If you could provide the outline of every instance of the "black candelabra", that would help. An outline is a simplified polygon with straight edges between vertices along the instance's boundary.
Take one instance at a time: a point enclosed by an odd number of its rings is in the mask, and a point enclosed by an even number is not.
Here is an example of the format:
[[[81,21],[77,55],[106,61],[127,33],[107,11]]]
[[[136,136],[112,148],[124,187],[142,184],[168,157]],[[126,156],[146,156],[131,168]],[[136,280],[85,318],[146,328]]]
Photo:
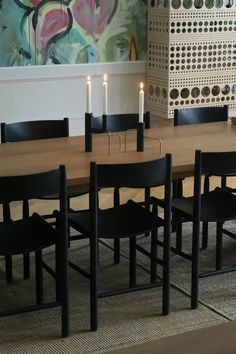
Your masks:
[[[104,133],[109,133],[108,129],[108,125],[109,125],[107,121],[109,116],[105,115],[102,115],[102,121],[100,120],[98,121],[96,117],[95,119],[92,113],[85,113],[85,152],[92,152],[93,148],[93,134]],[[137,144],[136,148],[138,152],[143,152],[144,150],[144,138],[145,122],[137,122],[136,128],[137,132]],[[110,140],[108,144],[111,144]],[[110,150],[111,146],[109,149]]]

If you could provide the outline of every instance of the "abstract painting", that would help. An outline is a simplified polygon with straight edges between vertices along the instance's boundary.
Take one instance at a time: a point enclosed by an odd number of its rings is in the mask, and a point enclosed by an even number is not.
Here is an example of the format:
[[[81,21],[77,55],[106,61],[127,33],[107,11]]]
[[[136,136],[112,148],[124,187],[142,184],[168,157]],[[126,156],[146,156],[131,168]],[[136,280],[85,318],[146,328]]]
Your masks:
[[[63,64],[95,63],[102,62],[144,60],[146,56],[146,28],[147,0],[0,0],[0,67],[17,66]]]

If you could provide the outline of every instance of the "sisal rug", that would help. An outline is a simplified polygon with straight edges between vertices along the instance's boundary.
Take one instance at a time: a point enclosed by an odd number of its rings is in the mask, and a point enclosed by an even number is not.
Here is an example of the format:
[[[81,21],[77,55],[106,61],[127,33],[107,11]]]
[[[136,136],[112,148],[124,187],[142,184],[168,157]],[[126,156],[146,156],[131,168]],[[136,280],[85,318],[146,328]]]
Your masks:
[[[178,286],[171,289],[171,314],[165,317],[161,315],[161,289],[159,288],[99,300],[99,325],[98,332],[89,332],[89,281],[71,269],[69,270],[70,291],[71,336],[65,339],[60,339],[60,312],[59,308],[1,318],[0,323],[0,354],[13,353],[35,354],[40,353],[78,353],[82,354],[93,353],[101,353],[150,341],[195,329],[216,325],[228,321],[221,314],[214,311],[202,302],[197,310],[191,310],[188,293],[189,279],[189,263],[183,260],[172,257],[172,282]],[[10,284],[5,284],[4,263],[1,259],[0,266],[0,284],[1,288],[0,299],[1,307],[16,306],[26,304],[32,304],[34,300],[34,287],[33,264],[32,260],[32,277],[28,280],[22,280],[22,262],[20,257],[14,257],[14,282]],[[126,244],[123,243],[121,264],[113,266],[113,252],[102,244],[100,248],[100,267],[101,271],[100,281],[103,289],[108,289],[127,286],[128,280],[128,262],[126,256]],[[201,283],[201,298],[205,298],[210,289],[212,295],[208,295],[207,302],[218,308],[221,303],[221,311],[229,313],[226,303],[230,304],[230,309],[235,299],[233,288],[234,275],[231,274],[227,290],[227,294],[220,298],[220,293],[224,293],[225,288],[215,277],[215,289],[219,289],[219,295],[215,295],[211,285],[207,285],[205,292]],[[74,243],[69,252],[70,259],[87,268],[89,263],[88,246],[86,241],[82,243]],[[52,299],[54,295],[54,284],[49,276],[45,273],[45,296],[46,300]],[[140,284],[147,280],[147,272],[139,266],[138,273],[138,280]],[[47,261],[52,262],[53,248],[44,254]],[[144,259],[139,258],[139,264],[147,265]],[[149,243],[146,237],[143,242]],[[182,287],[186,292],[182,292]],[[185,232],[189,232],[188,228]]]
[[[236,271],[224,274],[218,275],[199,279],[199,301],[204,305],[215,311],[230,320],[236,319]],[[171,253],[171,284],[177,289],[190,296],[191,281],[191,262],[175,254]],[[215,269],[215,254],[216,232],[216,227],[215,223],[210,223],[209,228],[208,249],[200,251],[199,264],[199,269],[201,273]],[[236,241],[228,236],[224,235],[223,242],[223,267],[229,267],[236,264]],[[183,251],[191,255],[192,223],[185,223],[183,226]],[[232,232],[236,232],[236,221],[230,221],[225,224],[225,228]],[[148,263],[144,257],[139,257],[139,263],[148,268]],[[148,241],[144,238],[140,238],[139,243],[148,249]],[[175,245],[175,234],[172,234],[172,244]],[[123,254],[127,254],[125,250]],[[160,239],[162,236],[160,232]]]
[[[199,293],[200,301],[205,305],[215,310],[230,320],[236,319],[236,272],[231,272],[229,273],[199,279]],[[190,262],[178,256],[174,256],[172,259],[172,282],[188,293],[190,292],[190,279],[191,275],[190,270]],[[215,253],[216,231],[215,224],[209,224],[209,234],[208,249],[200,251],[200,272],[203,272],[215,269]],[[224,235],[223,244],[223,266],[228,267],[236,264],[236,240]],[[190,253],[191,247],[191,236],[192,228],[191,223],[185,223],[183,232],[184,236],[183,243],[185,251]],[[225,228],[235,233],[236,231],[236,221],[225,223]]]

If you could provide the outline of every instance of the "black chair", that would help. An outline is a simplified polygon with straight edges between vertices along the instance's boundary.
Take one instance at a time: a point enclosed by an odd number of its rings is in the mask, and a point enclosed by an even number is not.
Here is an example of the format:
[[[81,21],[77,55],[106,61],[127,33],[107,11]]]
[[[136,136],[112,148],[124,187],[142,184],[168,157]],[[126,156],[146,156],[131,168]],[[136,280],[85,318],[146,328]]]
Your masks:
[[[45,139],[65,137],[69,137],[69,118],[65,118],[62,120],[48,120],[30,121],[14,123],[7,124],[5,123],[1,123],[1,143],[13,142],[33,140]],[[68,186],[68,192],[67,190],[68,200],[68,208],[70,208],[70,198],[76,197],[85,194],[89,192],[89,185],[73,186]],[[58,199],[58,195],[52,195],[50,196],[44,196],[43,200],[44,199]],[[26,211],[27,213],[27,204],[25,206]],[[50,215],[44,217],[50,218]]]
[[[48,120],[30,121],[13,123],[7,124],[5,123],[1,123],[1,143],[22,141],[43,139],[65,137],[69,137],[69,125],[68,118],[64,118],[63,120]]]
[[[174,110],[174,126],[185,125],[208,123],[224,121],[227,121],[228,117],[228,107],[226,104],[225,106],[207,107],[192,108],[177,110],[179,109]],[[178,179],[173,181],[173,196],[177,198],[183,196],[183,179]],[[181,251],[182,245],[182,222],[173,221],[176,222],[177,234],[176,240],[177,248]],[[207,248],[208,240],[208,227],[207,223],[203,223],[202,242],[202,248],[205,249]],[[209,190],[209,179],[210,178],[206,177],[204,187],[205,191]],[[222,179],[222,186],[226,186],[226,179],[224,176]]]
[[[226,105],[224,106],[207,107],[191,108],[178,110],[174,110],[174,124],[175,126],[184,125],[199,124],[208,123],[214,122],[227,121],[228,117],[228,106]]]
[[[218,176],[223,177],[236,175],[236,152],[227,152],[211,153],[196,151],[195,160],[194,191],[194,197],[186,197],[177,198],[172,200],[172,210],[174,214],[179,216],[185,220],[193,222],[192,247],[192,252],[191,256],[184,254],[186,253],[176,251],[177,254],[191,260],[192,264],[191,302],[191,308],[197,308],[198,302],[198,279],[204,277],[223,273],[232,270],[236,270],[236,267],[232,268],[222,268],[222,244],[223,224],[228,220],[236,219],[236,196],[229,192],[223,189],[218,187],[214,190],[205,192],[201,195],[201,176]],[[216,243],[216,266],[214,271],[199,273],[199,244],[200,222],[216,222],[217,226]]]
[[[29,175],[18,176],[0,177],[0,201],[3,203],[9,203],[14,201],[27,200],[41,197],[47,194],[56,193],[60,196],[60,208],[57,226],[57,231],[35,212],[32,216],[15,221],[5,220],[0,225],[0,255],[5,257],[32,252],[35,252],[36,295],[36,305],[10,309],[0,311],[0,317],[5,316],[49,308],[57,306],[61,306],[62,326],[62,335],[66,337],[69,333],[68,308],[68,282],[67,278],[68,266],[67,256],[68,236],[66,196],[66,176],[65,167],[61,166],[58,170]],[[46,303],[43,300],[43,268],[55,278],[57,286],[56,298],[54,302]],[[42,255],[42,250],[55,244],[56,271],[52,270],[43,260]]]
[[[120,132],[127,132],[128,130],[137,129],[137,124],[139,117],[138,113],[125,113],[123,114],[114,114],[103,116],[94,117],[92,123],[92,133],[95,134],[113,133]],[[114,239],[114,263],[119,265],[120,259],[120,243],[119,239]],[[144,117],[145,129],[150,129],[150,112],[145,112]],[[114,205],[119,205],[120,201],[119,188],[115,188],[114,193]],[[145,199],[147,200],[150,195],[150,189],[146,187],[145,192]]]
[[[67,117],[62,120],[48,120],[30,121],[13,123],[7,124],[3,122],[1,125],[1,143],[24,141],[42,139],[56,138],[65,137],[69,137],[69,121]],[[68,186],[67,195],[68,195],[68,199],[67,203],[69,209],[70,207],[70,198],[80,196],[89,192],[89,185],[75,186]],[[8,282],[12,281],[12,262],[11,257],[6,257],[6,277]],[[27,253],[24,257],[24,277],[27,278],[30,276],[29,261]],[[29,216],[29,205],[27,200],[23,200],[23,216],[25,217]],[[10,219],[10,214],[9,205],[5,204],[3,206],[3,212],[5,220]],[[60,198],[58,194],[53,195],[44,195],[42,199],[55,200]],[[52,214],[44,215],[44,218],[53,218]]]
[[[139,118],[138,113],[125,113],[123,114],[114,114],[110,115],[102,116],[94,117],[93,122],[92,129],[94,134],[98,133],[113,132],[126,131],[131,129],[135,129],[137,128],[138,118]],[[149,129],[150,127],[150,112],[145,112],[144,117],[145,129]]]
[[[90,292],[91,330],[96,330],[98,325],[98,298],[115,295],[158,286],[163,286],[163,315],[169,314],[169,263],[170,241],[171,177],[171,155],[165,157],[158,160],[148,162],[132,164],[104,165],[98,165],[94,162],[91,163],[90,170],[90,209],[87,211],[69,213],[69,225],[81,232],[83,236],[89,238],[90,242],[90,275],[76,265],[74,265],[74,269],[78,270],[80,273],[90,279]],[[130,255],[129,276],[129,287],[126,288],[99,293],[98,286],[98,240],[101,238],[105,239],[122,238],[129,238]],[[131,200],[124,204],[103,210],[99,209],[99,199],[98,192],[99,188],[119,188],[123,187],[134,188],[141,188],[158,186],[165,184],[165,198],[164,219],[159,218],[156,214],[143,207]],[[136,286],[136,236],[147,232],[151,232],[151,255],[150,266],[151,272],[150,279],[150,283],[142,285]],[[163,263],[163,280],[156,282],[156,248],[157,228],[164,225],[164,248]]]

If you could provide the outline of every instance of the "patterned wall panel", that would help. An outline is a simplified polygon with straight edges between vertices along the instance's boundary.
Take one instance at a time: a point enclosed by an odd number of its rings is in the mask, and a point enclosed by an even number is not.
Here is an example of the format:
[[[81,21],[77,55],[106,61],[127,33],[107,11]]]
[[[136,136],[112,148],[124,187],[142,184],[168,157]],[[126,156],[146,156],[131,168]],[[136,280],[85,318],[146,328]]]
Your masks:
[[[160,117],[173,118],[174,108],[180,108],[228,104],[231,111],[236,110],[236,0],[171,0],[170,4],[167,0],[150,0],[148,6],[148,29],[147,62],[148,104],[148,109]]]

